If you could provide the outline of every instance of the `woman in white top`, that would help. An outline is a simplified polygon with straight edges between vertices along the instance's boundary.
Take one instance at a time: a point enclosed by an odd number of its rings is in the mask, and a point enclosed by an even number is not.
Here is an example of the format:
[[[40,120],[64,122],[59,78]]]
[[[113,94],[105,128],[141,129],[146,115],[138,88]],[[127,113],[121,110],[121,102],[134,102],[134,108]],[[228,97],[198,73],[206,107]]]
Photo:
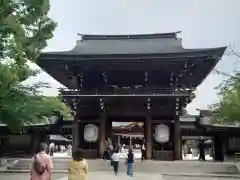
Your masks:
[[[119,171],[119,166],[120,154],[118,149],[115,149],[115,150],[111,157],[113,169],[116,176],[117,175]]]

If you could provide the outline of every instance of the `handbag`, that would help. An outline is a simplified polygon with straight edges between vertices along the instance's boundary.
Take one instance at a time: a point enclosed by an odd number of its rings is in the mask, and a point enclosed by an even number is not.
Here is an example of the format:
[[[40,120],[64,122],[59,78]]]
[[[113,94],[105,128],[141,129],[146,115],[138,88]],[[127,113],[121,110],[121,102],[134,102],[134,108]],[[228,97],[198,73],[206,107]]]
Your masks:
[[[127,157],[125,160],[125,165],[127,165],[128,159]]]

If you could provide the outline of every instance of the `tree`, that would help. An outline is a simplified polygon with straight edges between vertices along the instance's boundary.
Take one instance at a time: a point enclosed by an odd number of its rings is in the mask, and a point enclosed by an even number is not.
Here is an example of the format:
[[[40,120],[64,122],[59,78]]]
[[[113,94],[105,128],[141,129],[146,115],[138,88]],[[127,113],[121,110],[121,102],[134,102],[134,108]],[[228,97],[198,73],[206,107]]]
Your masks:
[[[26,86],[21,83],[26,80],[26,79],[37,74],[38,72],[31,69],[28,65],[28,61],[34,62],[43,48],[47,47],[47,41],[53,37],[53,32],[56,27],[56,23],[47,16],[50,7],[49,0],[0,0],[0,78],[0,121],[7,124],[11,130],[19,130],[24,123],[40,121],[43,117],[53,115],[56,110],[62,110],[63,104],[56,99],[43,97],[39,95],[38,87],[47,85],[40,83]]]
[[[236,73],[232,76],[231,76],[226,80],[221,83],[218,88],[219,90],[220,102],[217,103],[212,106],[214,118],[214,122],[222,124],[229,123],[234,124],[238,122],[240,122],[240,73]]]
[[[227,79],[222,82],[217,88],[219,91],[218,96],[219,94],[220,100],[220,101],[212,106],[213,114],[213,120],[215,123],[224,124],[235,124],[239,122],[240,122],[240,72],[237,70],[235,70],[234,74],[223,73],[219,71],[216,72],[221,75],[222,75],[227,78]],[[229,48],[229,53],[235,57],[236,57],[236,61],[238,64],[240,56],[239,52],[234,51],[232,47]]]

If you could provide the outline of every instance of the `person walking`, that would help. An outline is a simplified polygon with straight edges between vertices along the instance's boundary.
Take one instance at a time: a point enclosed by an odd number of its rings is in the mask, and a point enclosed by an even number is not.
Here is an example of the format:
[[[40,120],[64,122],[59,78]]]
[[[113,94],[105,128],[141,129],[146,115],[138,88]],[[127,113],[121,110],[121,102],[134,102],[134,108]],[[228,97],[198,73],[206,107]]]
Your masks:
[[[40,143],[39,150],[37,154],[36,153],[32,159],[32,162],[30,168],[30,180],[50,180],[51,178],[51,171],[53,167],[51,156],[49,156],[46,152],[47,148],[47,144],[45,143]]]
[[[77,149],[73,154],[73,159],[70,161],[68,169],[68,180],[86,180],[86,176],[88,172],[88,164],[86,159],[83,159],[82,155],[82,151],[79,149]]]
[[[145,143],[145,139],[143,139],[141,146],[141,161],[145,160],[146,158],[146,152]]]
[[[198,144],[199,152],[199,160],[201,160],[205,161],[205,147],[204,140],[202,137],[199,141],[199,146]]]
[[[115,150],[111,157],[113,169],[115,175],[118,175],[119,169],[120,154],[118,150],[116,148]]]
[[[131,176],[133,176],[133,170],[134,158],[134,154],[132,149],[129,149],[126,160],[127,172],[127,176],[133,177]]]
[[[111,157],[113,153],[113,147],[112,142],[110,138],[109,137],[106,143],[108,155],[108,159],[111,160]]]
[[[49,150],[50,156],[53,156],[54,155],[55,145],[52,141],[49,146]]]

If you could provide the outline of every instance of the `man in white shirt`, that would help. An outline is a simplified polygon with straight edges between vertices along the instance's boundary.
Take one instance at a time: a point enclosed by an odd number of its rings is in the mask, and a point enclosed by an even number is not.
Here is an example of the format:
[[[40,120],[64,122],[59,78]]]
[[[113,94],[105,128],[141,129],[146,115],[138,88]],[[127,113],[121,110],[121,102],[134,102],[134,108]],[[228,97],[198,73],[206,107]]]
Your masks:
[[[112,164],[115,176],[116,175],[117,175],[119,171],[119,166],[120,154],[118,149],[115,149],[115,150],[111,157]]]

